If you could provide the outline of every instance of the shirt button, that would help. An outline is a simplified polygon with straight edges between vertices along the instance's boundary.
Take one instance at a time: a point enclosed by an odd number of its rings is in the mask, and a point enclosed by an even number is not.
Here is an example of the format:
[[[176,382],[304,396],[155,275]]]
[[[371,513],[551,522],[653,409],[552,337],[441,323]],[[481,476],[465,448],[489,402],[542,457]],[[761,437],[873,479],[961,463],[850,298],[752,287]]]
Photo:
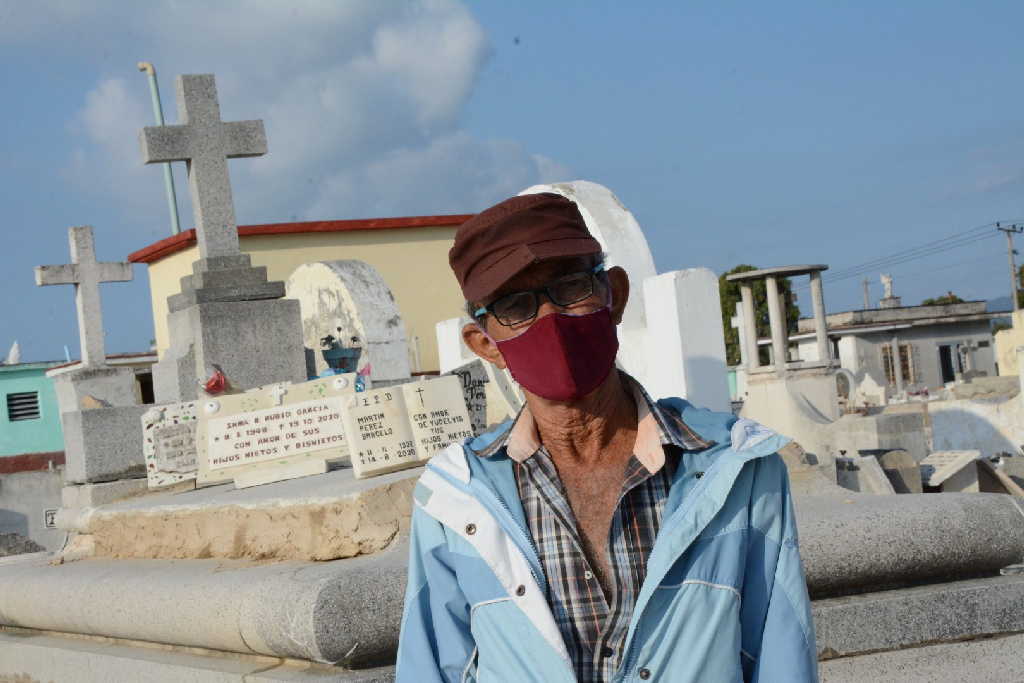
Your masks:
[[[525,595],[526,589],[525,585],[521,585],[517,587],[516,591],[516,595],[521,597],[521,596]]]
[[[649,669],[645,668],[641,668],[638,673],[640,679],[647,680],[651,678],[651,673]]]
[[[704,476],[704,472],[702,471],[699,471],[695,472],[695,477],[696,479],[700,479]]]
[[[602,657],[608,658],[614,656],[614,650],[608,646],[604,646],[601,651]]]
[[[593,579],[594,577],[593,573],[591,571],[587,570],[584,573],[584,578],[589,581]]]
[[[470,523],[466,525],[465,530],[465,531],[467,535],[471,535],[475,534],[477,529],[475,524]]]

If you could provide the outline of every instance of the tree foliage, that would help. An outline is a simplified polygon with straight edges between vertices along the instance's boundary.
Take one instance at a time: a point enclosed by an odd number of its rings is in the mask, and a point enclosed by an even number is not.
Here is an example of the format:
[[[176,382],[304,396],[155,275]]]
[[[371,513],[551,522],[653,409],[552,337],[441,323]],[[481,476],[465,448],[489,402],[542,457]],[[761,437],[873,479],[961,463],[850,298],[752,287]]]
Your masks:
[[[732,327],[731,320],[736,313],[736,304],[741,301],[740,283],[727,281],[726,276],[736,273],[757,270],[756,266],[741,263],[720,276],[719,282],[722,318],[726,344],[727,364],[738,365],[741,359],[738,330]],[[770,328],[765,279],[752,283],[757,333],[759,338],[770,336]],[[780,293],[789,303],[785,308],[787,331],[791,333],[796,331],[800,312],[788,278],[780,278],[778,284]],[[762,362],[767,364],[767,349],[761,349]]]
[[[949,304],[964,303],[963,299],[956,295],[950,290],[947,294],[933,298],[929,298],[922,301],[921,305],[945,305]]]

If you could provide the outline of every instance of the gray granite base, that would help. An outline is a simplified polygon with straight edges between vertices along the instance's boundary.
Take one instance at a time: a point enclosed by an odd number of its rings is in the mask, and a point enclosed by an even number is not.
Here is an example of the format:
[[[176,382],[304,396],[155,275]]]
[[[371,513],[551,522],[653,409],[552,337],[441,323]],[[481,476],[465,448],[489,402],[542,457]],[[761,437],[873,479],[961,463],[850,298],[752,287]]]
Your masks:
[[[151,406],[137,405],[61,413],[61,420],[64,436],[66,461],[64,479],[66,484],[85,484],[146,477],[140,416]]]
[[[199,397],[200,383],[207,380],[215,363],[221,367],[234,388],[243,390],[281,381],[301,382],[307,379],[304,347],[302,342],[301,321],[298,301],[287,299],[268,299],[251,301],[222,301],[196,304],[172,313],[168,317],[171,345],[153,371],[156,399],[159,404],[193,400]]]

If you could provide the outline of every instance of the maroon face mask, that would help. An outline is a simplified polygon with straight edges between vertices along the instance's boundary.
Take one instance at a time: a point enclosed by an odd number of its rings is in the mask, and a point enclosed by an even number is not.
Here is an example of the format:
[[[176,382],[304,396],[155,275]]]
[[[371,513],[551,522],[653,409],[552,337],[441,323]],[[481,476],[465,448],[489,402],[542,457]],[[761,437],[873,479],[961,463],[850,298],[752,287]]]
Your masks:
[[[581,315],[553,313],[538,319],[522,334],[496,343],[512,375],[523,388],[536,395],[550,400],[561,401],[577,400],[591,393],[604,381],[613,367],[618,348],[616,327],[611,317],[610,308],[606,306],[596,311]]]

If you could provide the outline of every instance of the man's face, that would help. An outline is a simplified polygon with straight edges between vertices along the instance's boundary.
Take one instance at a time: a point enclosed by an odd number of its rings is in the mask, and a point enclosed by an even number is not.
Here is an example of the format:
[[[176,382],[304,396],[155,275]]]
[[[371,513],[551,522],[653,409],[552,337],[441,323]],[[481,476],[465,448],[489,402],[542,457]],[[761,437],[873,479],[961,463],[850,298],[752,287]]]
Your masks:
[[[596,257],[584,256],[554,259],[533,264],[512,278],[487,299],[483,305],[491,306],[496,302],[508,302],[515,294],[552,286],[569,279],[578,280],[575,276],[586,274],[591,279],[593,290],[590,296],[568,306],[561,306],[552,301],[546,292],[536,292],[537,311],[534,317],[507,325],[499,321],[494,313],[490,312],[481,321],[489,335],[498,341],[519,335],[538,319],[552,313],[570,311],[575,314],[584,314],[597,310],[608,303],[608,284],[605,276],[591,273],[598,261]]]
[[[476,323],[467,324],[463,329],[463,340],[478,356],[504,369],[506,364],[494,342],[512,338],[522,333],[539,318],[558,312],[571,312],[575,314],[583,314],[595,311],[610,303],[613,322],[619,323],[628,298],[629,286],[628,277],[621,267],[613,267],[601,276],[596,274],[593,295],[568,307],[557,306],[543,291],[537,294],[538,309],[535,317],[511,326],[501,324],[490,312]],[[538,262],[525,269],[507,282],[483,302],[472,302],[479,306],[492,304],[499,299],[513,293],[527,291],[547,286],[571,274],[591,271],[598,261],[596,256],[569,257]]]

